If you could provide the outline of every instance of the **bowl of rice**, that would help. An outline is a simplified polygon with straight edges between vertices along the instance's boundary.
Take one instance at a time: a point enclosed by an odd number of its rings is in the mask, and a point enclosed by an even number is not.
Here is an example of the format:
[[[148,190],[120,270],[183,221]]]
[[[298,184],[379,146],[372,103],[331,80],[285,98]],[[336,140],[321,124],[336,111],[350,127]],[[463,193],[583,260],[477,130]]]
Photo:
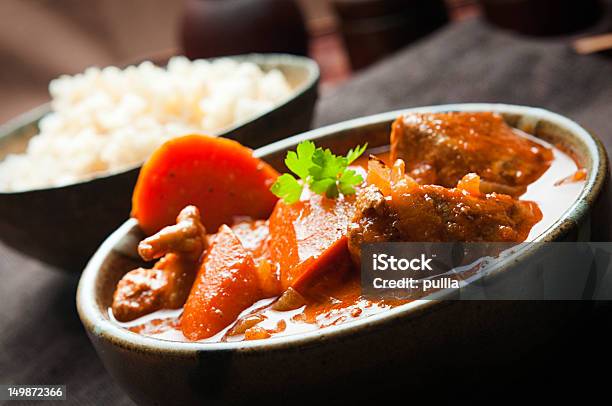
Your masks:
[[[51,102],[24,114],[0,127],[0,237],[4,243],[26,254],[65,270],[81,270],[100,242],[129,216],[131,195],[141,165],[156,148],[169,139],[191,133],[228,137],[254,148],[309,129],[317,96],[319,73],[316,63],[309,58],[278,54],[254,54],[192,61],[182,57],[172,57],[164,67],[147,62],[121,69],[116,67],[90,68],[75,76],[62,76],[49,83]]]

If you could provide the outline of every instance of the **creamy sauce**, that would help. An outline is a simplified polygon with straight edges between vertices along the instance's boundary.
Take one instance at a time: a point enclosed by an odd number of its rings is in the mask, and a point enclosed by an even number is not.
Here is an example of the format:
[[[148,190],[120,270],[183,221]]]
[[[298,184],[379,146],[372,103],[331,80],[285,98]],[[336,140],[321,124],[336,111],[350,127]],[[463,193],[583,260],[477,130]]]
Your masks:
[[[531,241],[544,232],[550,227],[574,204],[584,187],[585,179],[581,179],[571,182],[561,182],[564,180],[573,177],[580,169],[576,163],[570,156],[554,146],[540,139],[525,133],[517,131],[521,135],[528,138],[533,141],[552,149],[554,158],[548,170],[538,179],[527,187],[527,191],[519,198],[522,200],[528,200],[533,201],[538,204],[543,215],[542,220],[533,226],[526,241]]]
[[[260,300],[242,312],[236,320],[240,320],[255,313],[264,319],[256,325],[266,331],[269,335],[278,336],[308,332],[331,326],[340,324],[382,312],[407,301],[386,302],[382,301],[376,302],[365,299],[356,294],[343,297],[341,291],[338,297],[331,297],[323,303],[310,303],[296,309],[288,311],[275,311],[268,306],[277,299],[276,297]],[[179,320],[183,309],[157,311],[130,322],[123,323],[116,320],[109,308],[109,318],[119,325],[131,331],[144,335],[170,341],[187,341],[179,328]],[[243,341],[245,337],[244,333],[236,334],[230,334],[237,321],[229,326],[213,336],[197,342],[224,342]]]
[[[241,313],[238,320],[254,314],[263,320],[256,324],[270,336],[282,336],[312,331],[362,318],[385,311],[407,301],[397,302],[370,301],[360,296],[359,277],[356,270],[345,285],[329,292],[324,300],[310,303],[291,311],[275,311],[268,306],[277,298],[260,300]],[[528,138],[553,150],[554,158],[548,170],[537,180],[530,185],[520,199],[533,201],[538,204],[543,214],[542,220],[535,225],[530,232],[527,241],[531,241],[552,226],[556,220],[575,203],[584,186],[586,176],[574,176],[581,170],[570,156],[554,146],[528,134],[518,131],[520,135]],[[109,317],[120,326],[141,334],[164,340],[177,341],[187,341],[179,329],[179,320],[183,309],[158,311],[128,323],[122,323],[115,320],[109,308]],[[230,334],[236,322],[217,334],[200,342],[240,341],[245,339],[244,334]],[[368,150],[356,163],[367,167],[367,155],[373,154],[388,162],[388,146]]]

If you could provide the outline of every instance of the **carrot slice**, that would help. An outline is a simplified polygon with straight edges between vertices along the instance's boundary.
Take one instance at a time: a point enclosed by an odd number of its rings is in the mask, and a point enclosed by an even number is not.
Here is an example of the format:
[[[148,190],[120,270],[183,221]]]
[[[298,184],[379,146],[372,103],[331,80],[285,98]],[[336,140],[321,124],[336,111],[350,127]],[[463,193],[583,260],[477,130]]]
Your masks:
[[[199,208],[202,214],[202,221],[208,232],[215,232],[221,224],[232,224],[234,216],[248,216],[255,219],[268,218],[278,198],[268,190],[279,174],[266,163],[252,156],[252,151],[238,143],[229,139],[195,135],[190,135],[170,140],[157,149],[142,167],[134,192],[132,202],[132,216],[136,218],[144,232],[150,235],[173,223],[180,210],[186,206],[192,204]]]
[[[305,292],[323,277],[332,273],[336,276],[348,270],[350,262],[350,256],[347,243],[347,237],[343,235],[322,251],[320,255],[311,257],[291,270],[292,278],[291,287],[300,292]]]
[[[268,247],[269,245],[269,229],[267,221],[259,220],[255,221],[245,221],[235,224],[231,228],[241,242],[243,246],[252,256],[256,266],[260,288],[261,288],[263,297],[271,297],[280,295],[282,291],[276,265],[270,260]]]
[[[347,198],[329,199],[323,196],[313,194],[307,199],[288,205],[282,201],[278,202],[269,220],[270,239],[269,243],[271,260],[279,265],[281,284],[284,290],[290,287],[303,292],[319,276],[327,272],[345,269],[344,265],[349,263],[349,259],[346,235],[347,226],[354,213],[353,197]]]
[[[261,298],[261,292],[259,288],[257,271],[252,257],[242,245],[232,230],[224,224],[215,236],[207,254],[198,272],[193,286],[185,304],[184,309],[180,322],[181,329],[186,338],[193,341],[207,338],[213,336],[234,321],[242,311]]]

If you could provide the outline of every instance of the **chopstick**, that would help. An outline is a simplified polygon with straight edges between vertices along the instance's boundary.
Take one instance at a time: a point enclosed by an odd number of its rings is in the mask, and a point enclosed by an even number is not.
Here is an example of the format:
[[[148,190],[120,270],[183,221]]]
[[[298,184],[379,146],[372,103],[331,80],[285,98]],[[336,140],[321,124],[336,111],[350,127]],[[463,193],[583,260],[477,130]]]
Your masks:
[[[602,51],[612,49],[612,33],[606,34],[591,36],[578,39],[573,42],[572,45],[574,49],[578,54],[582,54],[584,55]]]

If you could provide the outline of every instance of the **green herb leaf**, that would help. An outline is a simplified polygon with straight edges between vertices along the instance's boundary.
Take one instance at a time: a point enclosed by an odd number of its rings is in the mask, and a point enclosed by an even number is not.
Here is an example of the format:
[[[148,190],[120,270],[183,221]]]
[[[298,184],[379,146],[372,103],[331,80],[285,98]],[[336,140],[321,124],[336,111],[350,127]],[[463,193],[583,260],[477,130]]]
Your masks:
[[[343,195],[349,195],[355,193],[354,186],[361,184],[363,181],[363,177],[355,171],[350,169],[348,169],[343,172],[338,181],[338,188]]]
[[[346,159],[347,158],[335,156],[329,149],[323,150],[319,147],[314,153],[312,157],[313,166],[310,169],[309,173],[315,180],[319,180],[327,178],[336,179],[338,174],[347,166]]]
[[[338,191],[335,179],[329,178],[318,180],[313,181],[310,185],[310,189],[314,192],[320,194],[324,194],[328,197],[337,197]]]
[[[360,157],[366,149],[368,144],[366,142],[362,147],[358,146],[354,149],[350,149],[346,157],[348,164],[350,164]]]
[[[302,192],[303,186],[290,174],[284,174],[279,176],[275,182],[270,189],[273,194],[282,199],[286,202],[290,204],[297,202],[300,198]]]
[[[306,180],[309,174],[309,169],[313,166],[312,158],[316,148],[314,143],[311,141],[303,141],[298,145],[296,151],[298,152],[289,151],[285,160],[285,163],[288,168],[302,179]]]
[[[296,151],[288,152],[285,161],[286,166],[301,179],[302,183],[290,174],[282,174],[271,187],[272,193],[290,204],[300,200],[303,186],[307,185],[314,193],[324,194],[329,198],[337,198],[340,193],[347,195],[355,193],[355,186],[363,183],[363,177],[353,170],[347,168],[347,166],[361,156],[367,147],[367,144],[351,149],[346,156],[336,156],[328,149],[317,148],[312,141],[303,141],[297,146]]]

